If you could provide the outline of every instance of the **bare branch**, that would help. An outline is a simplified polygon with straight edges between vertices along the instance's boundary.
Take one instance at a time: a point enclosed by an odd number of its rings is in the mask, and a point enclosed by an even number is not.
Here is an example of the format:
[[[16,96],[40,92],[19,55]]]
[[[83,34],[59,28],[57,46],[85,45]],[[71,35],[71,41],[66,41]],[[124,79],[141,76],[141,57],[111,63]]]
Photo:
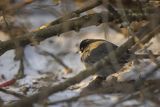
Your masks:
[[[73,30],[78,31],[82,28],[94,25],[98,25],[102,23],[107,21],[111,21],[115,19],[114,18],[110,13],[103,12],[101,13],[97,13],[84,16],[79,18],[64,22],[63,23],[52,26],[49,27],[38,31],[28,33],[22,36],[15,38],[15,41],[19,43],[22,47],[27,45],[31,43],[33,42],[31,41],[37,41],[39,44],[39,42],[44,40],[48,38],[53,36],[60,35],[60,34],[68,31],[72,31]],[[6,40],[8,41],[0,42],[0,55],[1,55],[7,51],[16,48],[16,45],[13,40]],[[108,20],[105,19],[105,17],[108,17]],[[65,29],[64,27],[65,25]]]
[[[71,73],[72,71],[72,69],[65,64],[62,60],[52,53],[42,50],[43,51],[38,52],[43,55],[50,56],[58,62],[61,66],[65,68],[65,73]]]
[[[98,6],[102,4],[102,0],[93,0],[95,1],[91,0],[90,4],[91,3],[92,4],[87,5],[89,4],[87,4],[83,7],[66,15],[61,17],[62,18],[59,18],[49,24],[49,26],[51,26],[57,24],[62,23],[62,22],[67,20],[78,16],[82,13],[93,8]]]
[[[132,36],[130,39],[118,48],[117,48],[115,52],[110,52],[108,56],[105,57],[105,58],[94,64],[92,68],[89,68],[81,72],[75,76],[65,81],[60,83],[60,84],[50,87],[45,88],[45,89],[38,93],[23,99],[10,105],[3,106],[6,107],[27,107],[37,102],[45,99],[49,96],[57,92],[62,91],[69,87],[70,86],[80,82],[89,76],[94,74],[97,72],[99,68],[103,68],[105,66],[110,66],[112,65],[107,65],[109,62],[110,57],[114,54],[118,57],[116,58],[121,58],[119,57],[123,55],[124,51],[125,52],[135,44],[134,39]],[[157,24],[156,22],[151,28],[151,23],[148,24],[142,28],[135,34],[140,40],[146,36],[146,34],[150,39],[154,36],[153,34],[158,31],[153,29],[158,27],[160,23],[160,20],[157,20]],[[145,41],[141,43],[145,43],[149,41]],[[148,33],[150,35],[147,35]]]
[[[19,93],[17,93],[13,91],[7,90],[0,88],[0,91],[5,93],[8,94],[12,95],[19,98],[25,98],[25,96]]]
[[[5,9],[4,10],[5,14],[14,14],[17,10],[22,8],[36,1],[37,0],[25,0],[23,1],[22,1],[18,3],[14,4],[10,6]]]

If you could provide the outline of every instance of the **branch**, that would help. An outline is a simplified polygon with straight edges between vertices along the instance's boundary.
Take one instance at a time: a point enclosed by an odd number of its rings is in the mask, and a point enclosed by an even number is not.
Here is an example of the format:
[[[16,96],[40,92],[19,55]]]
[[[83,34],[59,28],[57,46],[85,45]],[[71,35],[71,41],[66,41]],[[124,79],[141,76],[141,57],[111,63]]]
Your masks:
[[[114,10],[114,8],[110,5],[116,5],[117,1],[116,3],[116,0],[90,0],[89,3],[91,4],[87,4],[85,5],[81,8],[76,10],[61,17],[53,21],[46,26],[44,25],[46,27],[58,24],[70,19],[71,19],[78,16],[82,13],[94,8],[103,4],[108,10],[118,18],[119,17],[121,16]],[[137,1],[131,0],[126,1],[128,0],[120,0],[118,1],[122,2],[123,6],[126,7],[131,7],[129,6],[133,7],[137,7]],[[129,4],[130,6],[127,5]],[[146,3],[145,1],[144,3]]]
[[[109,13],[103,12],[101,13],[97,13],[83,16],[79,18],[64,22],[63,23],[48,27],[38,31],[28,33],[22,36],[15,38],[15,41],[19,43],[22,47],[27,45],[35,41],[39,43],[39,42],[44,40],[50,37],[62,34],[62,33],[74,30],[77,31],[78,31],[82,28],[94,25],[98,25],[104,22],[110,21],[114,20],[114,16]],[[13,40],[9,40],[2,42],[1,40],[0,45],[0,55],[4,54],[5,52],[9,50],[17,48],[16,47],[16,45]],[[104,19],[107,17],[108,17],[108,20]]]
[[[71,73],[72,71],[72,69],[65,64],[62,60],[52,53],[42,50],[38,52],[42,55],[49,56],[56,60],[57,64],[58,63],[63,67],[64,67],[66,75],[67,73]]]
[[[158,65],[153,69],[147,73],[145,75],[143,78],[139,78],[136,82],[135,85],[136,89],[138,87],[142,87],[146,79],[150,77],[159,69],[160,65],[160,64],[156,64]],[[141,91],[136,91],[138,92],[135,92],[126,96],[122,98],[117,102],[112,105],[112,107],[116,107],[118,104],[123,103],[123,102],[133,98],[138,95],[139,95]],[[144,90],[145,89],[141,90],[144,91]],[[147,89],[147,88],[146,87],[146,89]]]
[[[25,98],[25,96],[19,93],[13,92],[15,91],[6,90],[2,88],[0,88],[0,91],[5,93],[8,94],[12,95],[18,98]]]
[[[51,87],[47,87],[43,90],[38,93],[31,96],[25,98],[12,104],[4,106],[5,107],[26,107],[30,106],[34,103],[41,101],[47,98],[51,95],[57,92],[62,91],[69,87],[70,86],[80,82],[91,75],[95,74],[98,69],[103,68],[105,66],[110,66],[112,65],[107,65],[109,62],[109,60],[113,54],[117,56],[117,58],[121,58],[119,57],[123,55],[123,53],[124,53],[135,44],[134,38],[132,36],[130,39],[118,48],[117,48],[115,52],[110,52],[108,56],[107,56],[103,59],[93,65],[93,67],[92,67],[80,72],[80,73],[73,77],[65,81]],[[153,29],[158,27],[160,23],[160,17],[154,25],[151,23],[148,24],[142,28],[135,34],[140,40],[146,36],[147,35],[150,39],[154,36],[153,34],[158,31]],[[149,41],[146,41],[142,43],[145,43]],[[152,26],[152,27],[149,26],[153,25]]]
[[[82,13],[86,11],[96,7],[102,4],[102,0],[93,0],[95,1],[91,0],[90,4],[91,3],[92,4],[87,5],[89,4],[87,4],[81,8],[74,11],[68,14],[61,17],[50,23],[49,24],[48,26],[51,26],[57,24],[62,23],[62,22],[67,20],[78,16]]]
[[[37,0],[25,0],[11,5],[7,8],[3,10],[5,11],[4,12],[7,14],[15,14],[16,11],[21,9],[26,6],[36,1]]]
[[[60,35],[62,33],[73,30],[79,31],[79,29],[90,26],[94,25],[98,25],[105,22],[109,21],[113,21],[115,18],[115,16],[113,14],[109,13],[101,12],[103,13],[97,13],[89,15],[88,15],[75,19],[63,22],[64,23],[57,24],[53,26],[50,26],[46,28],[42,29],[38,31],[32,32],[25,34],[22,36],[16,38],[16,42],[20,42],[18,43],[22,46],[25,46],[33,42],[34,41],[39,41],[37,42],[43,41],[43,40],[56,35]],[[13,43],[13,40],[7,40],[9,41],[1,42],[0,43],[0,55],[4,54],[7,51],[13,49],[15,49],[15,43]],[[90,6],[74,11],[80,13],[85,11],[90,8],[95,6],[99,4],[96,4],[101,2],[97,2],[102,0],[100,0],[97,1],[91,5],[88,5]],[[108,15],[108,20],[105,20],[105,16],[106,18]],[[157,11],[157,14],[159,14],[159,11]],[[61,17],[63,19],[64,19],[65,15],[63,18]],[[56,23],[55,21],[54,23]]]

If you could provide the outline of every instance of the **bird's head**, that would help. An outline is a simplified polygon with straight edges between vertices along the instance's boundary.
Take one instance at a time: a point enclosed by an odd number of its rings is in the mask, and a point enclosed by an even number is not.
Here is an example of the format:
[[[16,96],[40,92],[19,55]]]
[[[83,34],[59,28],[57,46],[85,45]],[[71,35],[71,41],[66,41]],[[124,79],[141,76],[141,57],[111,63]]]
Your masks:
[[[80,47],[79,48],[81,53],[83,53],[85,48],[89,46],[91,43],[99,41],[105,41],[101,39],[84,39],[86,40],[82,40],[80,44]]]

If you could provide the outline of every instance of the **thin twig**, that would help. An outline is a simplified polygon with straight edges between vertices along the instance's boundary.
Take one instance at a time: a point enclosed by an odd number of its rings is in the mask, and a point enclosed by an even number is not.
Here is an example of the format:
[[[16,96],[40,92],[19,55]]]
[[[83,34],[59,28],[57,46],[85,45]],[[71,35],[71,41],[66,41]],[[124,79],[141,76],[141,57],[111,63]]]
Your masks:
[[[9,94],[21,99],[21,98],[25,98],[25,96],[19,93],[13,92],[15,91],[6,90],[2,88],[0,88],[0,91],[5,93],[8,94]]]
[[[5,14],[3,10],[2,12],[3,18],[5,23],[7,27],[8,32],[11,40],[14,42],[15,46],[15,58],[13,59],[21,61],[20,62],[20,64],[17,76],[19,77],[16,79],[24,77],[24,69],[23,60],[24,52],[22,51],[24,51],[22,47],[20,46],[19,42],[16,41],[15,33],[14,35],[11,30],[12,30],[5,17]]]
[[[138,80],[136,82],[134,87],[136,88],[140,87],[144,84],[145,80],[152,76],[154,73],[155,75],[155,73],[160,67],[160,62],[156,59],[152,53],[147,54],[151,57],[150,58],[154,60],[154,62],[158,65],[156,67],[147,73],[146,73],[144,77],[138,78]],[[135,97],[135,96],[139,95],[141,91],[137,91],[137,92],[131,94],[123,98],[120,99],[122,100],[120,100],[111,106],[114,107],[119,104],[130,99]]]
[[[149,54],[135,54],[134,53],[133,58],[142,59],[149,59],[151,57],[147,55]],[[153,54],[154,57],[159,57],[160,55],[160,54]],[[132,57],[131,56],[131,58],[132,58]]]
[[[102,0],[93,0],[95,1],[91,0],[90,4],[91,3],[92,4],[87,5],[89,4],[87,4],[83,7],[68,14],[64,16],[62,16],[62,17],[57,19],[49,24],[49,26],[51,26],[57,24],[62,23],[62,22],[75,17],[79,16],[81,13],[86,12],[86,11],[98,6],[102,4]]]
[[[156,65],[156,67],[147,73],[142,77],[137,80],[135,86],[136,87],[138,87],[142,85],[146,79],[147,79],[152,76],[154,75],[152,74],[156,74],[155,73],[160,67],[160,62],[151,54],[149,54],[150,58],[153,59]]]
[[[21,9],[30,4],[38,0],[23,0],[25,1],[21,1],[12,5],[12,6],[7,7],[9,8],[4,9],[4,12],[8,14],[14,14],[17,10]]]
[[[23,47],[31,43],[32,43],[33,40],[39,42],[44,40],[50,37],[60,35],[60,34],[65,32],[74,30],[78,32],[80,29],[86,27],[94,25],[98,25],[104,22],[106,22],[105,17],[109,16],[108,17],[108,21],[110,22],[114,20],[114,18],[111,14],[106,12],[101,12],[103,13],[96,13],[88,15],[83,16],[79,18],[71,20],[64,22],[63,23],[48,27],[44,29],[37,31],[28,33],[21,36],[19,36],[15,38],[17,43],[18,43]],[[13,40],[9,40],[1,42],[0,43],[0,55],[1,55],[5,52],[11,49],[15,49],[16,48],[15,44]],[[65,30],[63,26],[65,26],[66,29]]]
[[[42,50],[44,51],[38,53],[41,53],[39,54],[50,56],[58,62],[61,66],[65,68],[66,72],[65,70],[65,73],[71,73],[72,71],[72,69],[65,64],[62,60],[52,53]]]
[[[103,59],[94,64],[92,68],[89,68],[81,72],[75,76],[66,80],[66,81],[60,83],[51,87],[46,87],[45,89],[38,93],[26,98],[16,102],[13,104],[7,105],[3,107],[28,107],[28,106],[33,104],[34,103],[42,100],[47,98],[49,96],[57,92],[62,91],[69,87],[70,86],[75,84],[78,83],[86,78],[91,75],[95,74],[98,69],[103,67],[106,66],[110,66],[108,65],[107,65],[109,61],[110,57],[113,53],[114,54],[118,56],[117,58],[119,58],[125,52],[135,44],[134,39],[132,36],[129,40],[119,47],[117,48],[115,52],[110,52],[108,56],[107,56]],[[139,30],[140,31],[135,34],[140,38],[142,38],[147,34],[152,31],[155,27],[159,25],[160,22],[157,22],[151,29],[150,24],[152,23],[148,24]],[[153,36],[153,34],[149,34],[150,38],[154,37]],[[149,41],[144,41],[147,42]],[[142,31],[143,29],[143,33]]]
[[[119,104],[123,102],[133,98],[139,95],[140,93],[140,91],[136,91],[138,92],[135,92],[126,96],[122,98],[120,98],[122,99],[112,105],[111,107],[115,107]]]

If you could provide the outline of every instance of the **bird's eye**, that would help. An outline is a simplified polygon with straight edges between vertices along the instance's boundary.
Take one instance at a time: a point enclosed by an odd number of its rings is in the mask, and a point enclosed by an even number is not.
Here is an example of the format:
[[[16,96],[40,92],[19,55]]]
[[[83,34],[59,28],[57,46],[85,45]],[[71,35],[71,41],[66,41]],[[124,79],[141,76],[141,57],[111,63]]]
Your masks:
[[[82,53],[84,49],[82,48],[80,48],[80,50]]]

